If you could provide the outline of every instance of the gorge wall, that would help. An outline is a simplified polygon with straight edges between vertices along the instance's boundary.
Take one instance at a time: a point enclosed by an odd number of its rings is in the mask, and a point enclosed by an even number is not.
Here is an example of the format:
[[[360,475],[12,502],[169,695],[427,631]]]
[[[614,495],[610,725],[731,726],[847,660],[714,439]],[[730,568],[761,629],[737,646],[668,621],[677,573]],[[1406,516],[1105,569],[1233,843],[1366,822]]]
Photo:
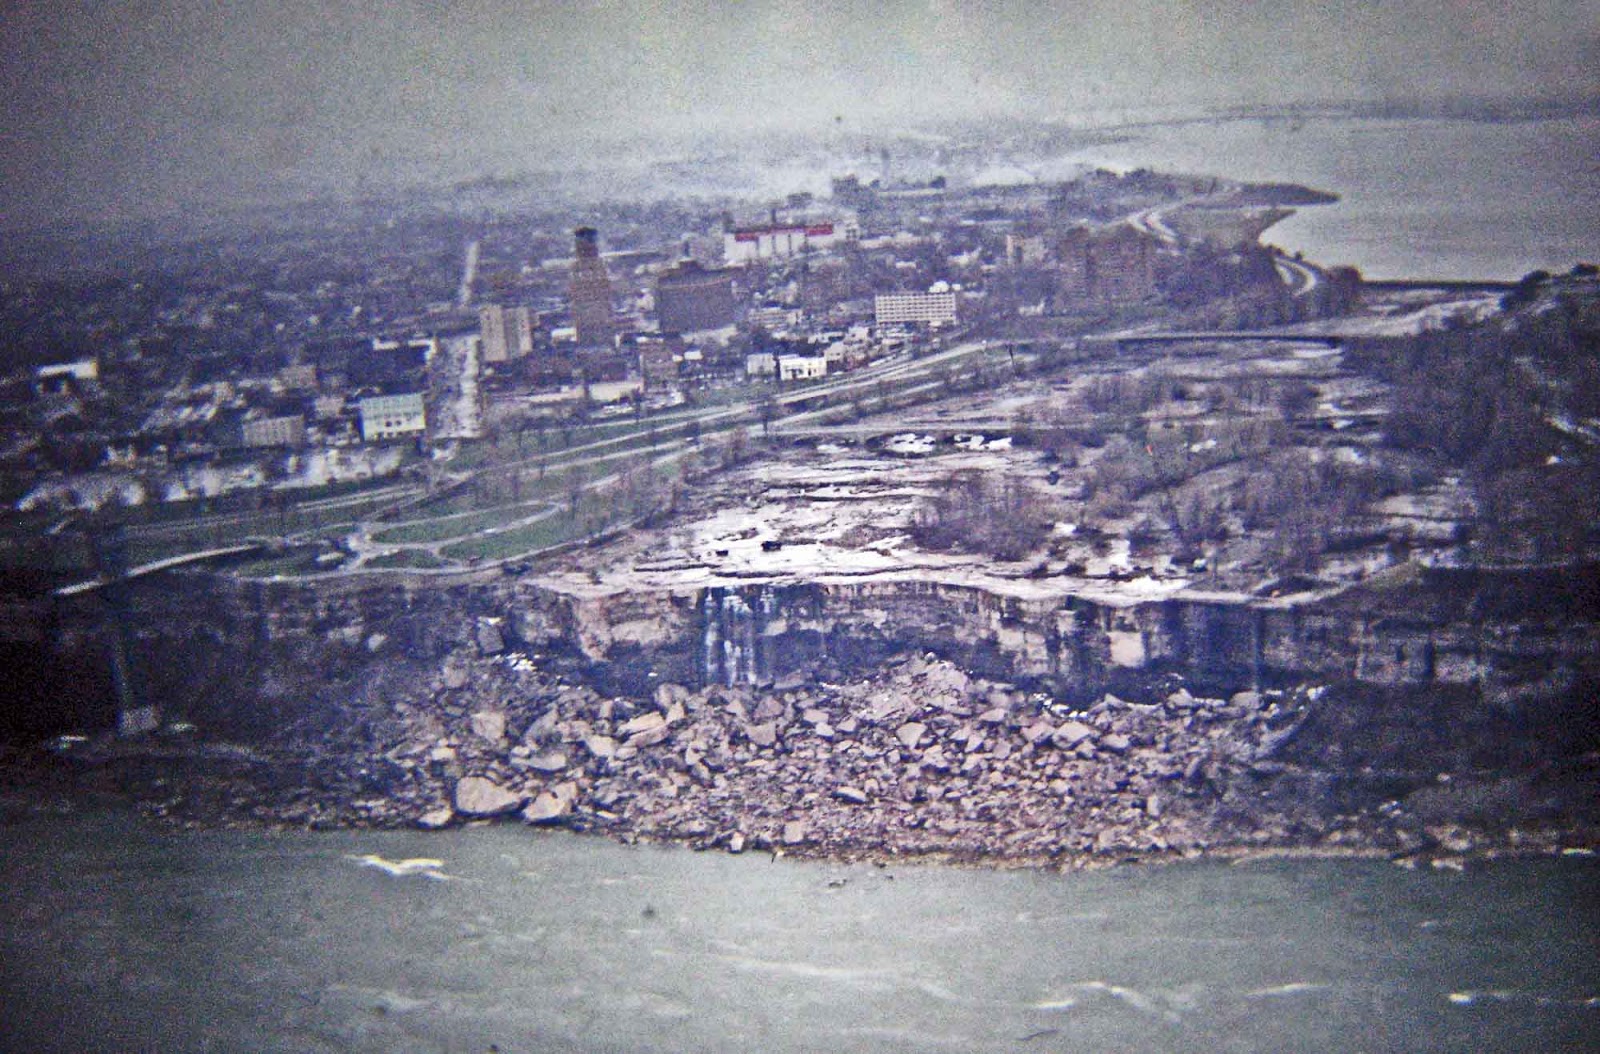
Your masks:
[[[1592,723],[1594,688],[1600,681],[1600,575],[1582,571],[1416,571],[1403,582],[1356,588],[1322,599],[1233,601],[1200,597],[1114,605],[1077,596],[1020,596],[964,584],[922,580],[742,584],[674,592],[589,590],[491,573],[443,579],[396,575],[300,582],[242,580],[222,575],[185,574],[134,585],[128,597],[130,648],[138,690],[177,716],[205,726],[268,730],[287,722],[324,720],[366,665],[385,659],[433,666],[457,648],[520,652],[615,694],[645,697],[660,683],[759,687],[847,677],[907,651],[933,652],[979,674],[1044,690],[1065,701],[1089,703],[1106,691],[1135,692],[1174,675],[1202,689],[1222,691],[1314,681],[1393,687],[1440,687],[1508,714],[1563,714]],[[108,652],[112,624],[106,597],[62,599],[53,613],[51,665],[80,671]]]

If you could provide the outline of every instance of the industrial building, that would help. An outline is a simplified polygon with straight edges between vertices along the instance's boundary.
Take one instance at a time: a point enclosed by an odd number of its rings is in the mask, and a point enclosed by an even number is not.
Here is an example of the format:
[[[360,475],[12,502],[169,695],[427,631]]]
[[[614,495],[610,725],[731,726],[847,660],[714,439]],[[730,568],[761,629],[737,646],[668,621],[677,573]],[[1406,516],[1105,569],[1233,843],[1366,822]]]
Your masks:
[[[820,355],[790,355],[786,354],[777,356],[777,368],[779,379],[786,382],[793,381],[821,379],[827,374],[827,359]]]
[[[241,440],[244,447],[251,448],[296,447],[303,445],[306,437],[306,423],[304,413],[244,420],[241,424]]]
[[[482,361],[487,364],[504,362],[531,354],[533,347],[532,314],[527,306],[507,307],[496,305],[483,305],[479,310]]]
[[[731,265],[742,264],[757,260],[792,257],[808,251],[824,250],[833,247],[840,238],[840,233],[832,221],[812,224],[773,224],[729,230],[724,234],[724,260]]]
[[[736,313],[732,274],[723,270],[708,270],[693,260],[687,260],[657,277],[655,303],[660,330],[667,333],[684,333],[725,328],[736,323]]]
[[[362,439],[368,442],[419,435],[426,431],[426,418],[423,395],[418,392],[404,394],[368,397],[358,403]]]

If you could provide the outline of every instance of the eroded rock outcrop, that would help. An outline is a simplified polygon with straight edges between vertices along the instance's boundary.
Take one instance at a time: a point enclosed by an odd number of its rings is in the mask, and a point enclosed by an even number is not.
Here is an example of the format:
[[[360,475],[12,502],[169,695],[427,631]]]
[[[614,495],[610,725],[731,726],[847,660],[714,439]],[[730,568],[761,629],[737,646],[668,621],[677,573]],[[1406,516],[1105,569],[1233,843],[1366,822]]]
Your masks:
[[[1303,602],[1171,600],[1114,607],[1073,597],[1015,597],[932,581],[766,586],[618,599],[598,590],[578,598],[535,582],[488,574],[422,588],[411,582],[245,584],[201,577],[179,603],[171,589],[142,591],[136,652],[150,690],[207,735],[250,739],[286,760],[276,776],[233,771],[186,798],[150,787],[150,801],[172,816],[313,825],[450,823],[457,817],[506,816],[700,844],[829,852],[944,852],[1022,859],[1186,851],[1204,845],[1383,845],[1395,849],[1477,839],[1581,829],[1588,816],[1562,791],[1598,739],[1588,686],[1597,683],[1596,613],[1534,572],[1525,576],[1422,576],[1405,590],[1372,589]],[[1532,802],[1524,812],[1486,810],[1452,819],[1452,803]],[[95,621],[64,619],[64,639],[94,646]],[[1521,792],[1472,792],[1511,779]]]

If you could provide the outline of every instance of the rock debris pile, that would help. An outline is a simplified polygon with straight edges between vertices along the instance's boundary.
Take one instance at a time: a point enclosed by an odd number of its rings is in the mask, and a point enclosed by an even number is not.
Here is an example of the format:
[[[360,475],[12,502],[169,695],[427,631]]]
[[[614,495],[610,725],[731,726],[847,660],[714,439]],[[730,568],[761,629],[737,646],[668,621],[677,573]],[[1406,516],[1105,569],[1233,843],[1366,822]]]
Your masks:
[[[174,819],[318,826],[446,826],[495,818],[714,848],[867,858],[902,854],[1066,864],[1265,846],[1376,848],[1402,853],[1441,843],[1472,847],[1474,838],[1454,826],[1430,833],[1354,794],[1327,771],[1293,761],[1294,740],[1317,712],[1324,690],[1241,691],[1224,698],[1198,697],[1176,684],[1162,697],[1137,701],[1106,695],[1093,705],[1072,710],[1046,695],[975,677],[929,654],[901,658],[866,679],[775,690],[659,686],[650,700],[609,697],[552,675],[519,654],[469,655],[459,652],[426,677],[395,670],[354,713],[366,715],[326,732],[312,744],[285,742],[271,756],[299,758],[269,781],[260,767],[208,784],[204,796],[175,795],[147,804]]]

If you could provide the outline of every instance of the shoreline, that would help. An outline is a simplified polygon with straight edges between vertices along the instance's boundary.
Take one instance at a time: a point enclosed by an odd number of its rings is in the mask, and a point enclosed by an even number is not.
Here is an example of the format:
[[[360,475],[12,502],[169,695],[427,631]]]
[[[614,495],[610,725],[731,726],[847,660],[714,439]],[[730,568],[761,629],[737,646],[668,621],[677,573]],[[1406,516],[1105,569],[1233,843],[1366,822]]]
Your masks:
[[[602,840],[619,846],[758,856],[816,864],[932,867],[996,872],[1013,871],[1066,874],[1132,866],[1155,867],[1205,862],[1241,865],[1262,861],[1351,860],[1385,861],[1402,868],[1458,871],[1496,861],[1600,857],[1600,839],[1572,837],[1576,831],[1511,832],[1520,838],[1484,839],[1456,852],[1437,846],[1420,846],[1408,851],[1377,844],[1222,844],[1192,847],[1182,852],[1131,851],[1102,854],[1024,855],[931,848],[911,851],[886,848],[750,845],[734,853],[728,847],[670,835],[636,831],[621,833],[570,825],[558,827],[530,825],[511,820],[479,818],[432,829],[406,823],[305,826],[239,818],[179,819],[150,810],[145,803],[115,792],[75,789],[68,791],[35,787],[0,792],[0,830],[65,817],[121,816],[154,833],[175,835],[232,832],[262,834],[321,834],[371,832],[408,832],[426,837],[450,831],[480,830],[495,827],[526,827],[536,836],[561,832],[575,838]],[[9,760],[0,764],[12,777],[19,767]]]
[[[847,862],[923,861],[964,867],[1074,871],[1126,864],[1272,856],[1389,858],[1404,866],[1460,867],[1472,860],[1591,852],[1600,846],[1600,811],[1592,795],[1594,758],[1584,756],[1497,771],[1344,770],[1319,741],[1343,735],[1339,714],[1360,704],[1320,685],[1198,698],[1179,685],[1154,700],[1110,697],[1078,710],[970,675],[946,661],[914,654],[857,681],[772,692],[663,685],[649,704],[618,698],[489,659],[456,660],[431,683],[385,677],[386,710],[342,726],[249,746],[188,732],[145,740],[80,742],[60,750],[9,748],[0,754],[0,814],[122,807],[168,829],[325,830],[443,829],[502,822],[561,828],[616,841]]]

